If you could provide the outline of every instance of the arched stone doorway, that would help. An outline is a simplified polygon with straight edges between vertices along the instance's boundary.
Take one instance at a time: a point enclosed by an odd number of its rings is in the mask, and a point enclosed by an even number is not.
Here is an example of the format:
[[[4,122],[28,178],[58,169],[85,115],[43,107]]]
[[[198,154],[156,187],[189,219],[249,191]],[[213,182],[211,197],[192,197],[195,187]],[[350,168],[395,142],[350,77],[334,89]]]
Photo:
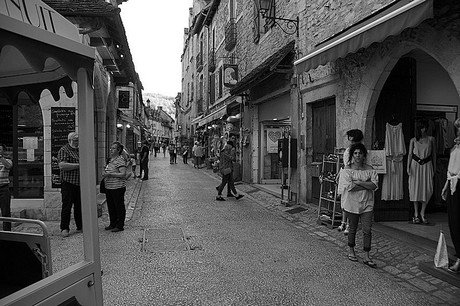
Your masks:
[[[438,59],[444,58],[441,54],[437,59],[420,48],[413,47],[409,49],[398,48],[398,52],[406,51],[396,60],[388,60],[386,64],[387,69],[382,69],[382,73],[375,83],[375,89],[370,96],[365,125],[366,135],[369,135],[366,144],[373,149],[383,149],[385,145],[385,133],[388,123],[393,125],[402,124],[405,146],[407,151],[410,139],[414,136],[414,124],[416,119],[421,118],[429,119],[430,125],[430,134],[437,139],[436,151],[439,157],[436,163],[436,174],[434,180],[434,193],[426,212],[433,215],[437,220],[444,221],[442,214],[445,214],[446,206],[440,197],[440,193],[445,180],[448,158],[448,149],[452,146],[454,134],[453,121],[457,118],[460,105],[460,99],[455,81],[459,76],[452,71],[448,71]],[[402,179],[403,197],[396,200],[382,200],[382,188],[376,193],[375,216],[375,221],[409,221],[413,213],[413,206],[408,197],[408,179],[406,171],[407,157],[407,152],[403,159],[403,175]],[[380,187],[384,178],[381,174]]]

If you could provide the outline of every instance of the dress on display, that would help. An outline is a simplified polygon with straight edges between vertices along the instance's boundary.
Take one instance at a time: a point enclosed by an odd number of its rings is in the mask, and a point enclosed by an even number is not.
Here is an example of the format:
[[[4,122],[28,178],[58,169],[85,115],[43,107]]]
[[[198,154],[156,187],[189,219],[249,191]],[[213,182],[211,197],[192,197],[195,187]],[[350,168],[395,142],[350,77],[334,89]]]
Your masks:
[[[410,166],[409,185],[409,195],[410,201],[423,201],[421,202],[429,201],[433,193],[433,178],[434,172],[432,160],[429,161],[421,165],[416,161],[412,158]],[[421,159],[425,159],[432,155],[432,149],[433,137],[428,135],[428,141],[423,143],[422,143],[414,138],[413,139],[414,144],[412,153]]]
[[[403,188],[403,157],[406,153],[404,137],[402,130],[402,123],[395,125],[386,124],[385,141],[385,149],[387,171],[383,178],[382,184],[381,199],[386,201],[393,200],[398,200],[402,199],[404,195]]]

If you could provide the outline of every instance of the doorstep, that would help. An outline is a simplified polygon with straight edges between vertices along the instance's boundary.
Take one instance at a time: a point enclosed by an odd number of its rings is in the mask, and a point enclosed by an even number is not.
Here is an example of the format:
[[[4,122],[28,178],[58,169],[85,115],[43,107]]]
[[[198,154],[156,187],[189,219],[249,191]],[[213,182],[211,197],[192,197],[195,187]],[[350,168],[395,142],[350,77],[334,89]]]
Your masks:
[[[434,262],[430,261],[432,262],[423,262],[418,265],[419,269],[424,272],[432,276],[450,284],[459,288],[460,288],[460,273],[454,273],[449,271],[445,268],[438,268],[434,266]]]

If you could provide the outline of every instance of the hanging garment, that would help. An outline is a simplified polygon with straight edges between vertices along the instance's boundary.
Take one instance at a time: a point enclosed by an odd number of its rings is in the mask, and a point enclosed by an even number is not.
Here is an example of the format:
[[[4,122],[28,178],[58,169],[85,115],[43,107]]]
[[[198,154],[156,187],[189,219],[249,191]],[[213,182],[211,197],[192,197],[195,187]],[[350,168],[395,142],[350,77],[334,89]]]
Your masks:
[[[410,168],[411,175],[409,177],[409,195],[410,201],[423,201],[421,202],[429,201],[433,193],[433,180],[434,172],[432,159],[425,163],[421,164],[412,157]],[[434,141],[432,136],[428,136],[428,141],[422,143],[413,138],[414,143],[413,148],[413,155],[416,155],[421,160],[430,158],[435,148],[431,147]]]
[[[386,201],[393,200],[398,200],[402,199],[404,195],[403,188],[403,157],[406,153],[404,137],[402,130],[402,122],[394,126],[387,123],[386,125],[385,140],[385,151],[387,167],[387,172],[383,177],[381,195],[381,199]]]

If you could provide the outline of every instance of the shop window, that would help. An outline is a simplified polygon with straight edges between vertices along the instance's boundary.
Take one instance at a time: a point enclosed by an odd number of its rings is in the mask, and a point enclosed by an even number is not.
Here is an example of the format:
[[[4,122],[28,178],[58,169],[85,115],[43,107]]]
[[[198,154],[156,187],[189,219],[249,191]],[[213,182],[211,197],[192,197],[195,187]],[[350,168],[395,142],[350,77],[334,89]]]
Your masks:
[[[43,198],[44,194],[44,148],[43,125],[42,111],[39,105],[32,103],[26,94],[21,93],[18,98],[18,102],[15,106],[5,105],[0,105],[0,111],[2,120],[0,120],[0,136],[7,148],[7,155],[13,160],[13,168],[10,172],[10,189],[13,198]]]

